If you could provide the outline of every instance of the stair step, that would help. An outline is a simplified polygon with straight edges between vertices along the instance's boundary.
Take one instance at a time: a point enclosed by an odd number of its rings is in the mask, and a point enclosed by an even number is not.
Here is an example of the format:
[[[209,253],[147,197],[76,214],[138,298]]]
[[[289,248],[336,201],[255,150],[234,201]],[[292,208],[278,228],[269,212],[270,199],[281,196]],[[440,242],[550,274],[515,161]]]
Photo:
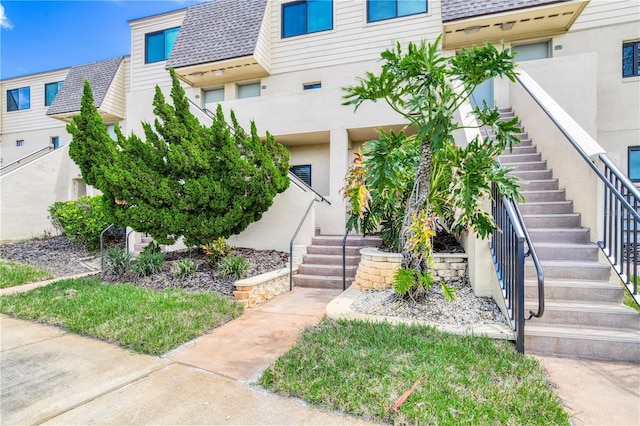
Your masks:
[[[377,237],[373,237],[349,236],[346,241],[346,246],[353,247],[381,246],[382,240]],[[312,237],[312,245],[325,246],[338,246],[342,248],[343,236],[337,235],[321,235]]]
[[[573,213],[573,201],[552,201],[550,202],[534,202],[519,204],[519,208],[523,215],[550,214],[568,214]]]
[[[508,149],[504,151],[503,156],[510,155],[532,154],[536,154],[537,152],[537,147],[532,145],[528,146],[523,146],[520,144],[521,145],[513,146],[510,152]]]
[[[586,243],[590,242],[590,230],[587,228],[533,228],[528,230],[534,244],[545,242],[572,243]]]
[[[525,171],[521,171],[515,170],[508,173],[521,179],[526,181],[535,180],[549,180],[553,178],[551,170],[539,170]]]
[[[505,167],[511,168],[514,170],[510,173],[516,172],[523,171],[530,171],[547,170],[547,165],[546,161],[533,161],[529,162],[525,162],[511,163],[504,164]]]
[[[612,360],[632,362],[640,362],[640,332],[636,330],[603,328],[588,328],[581,326],[566,326],[536,325],[533,320],[527,322],[525,326],[525,351],[535,353],[604,360]]]
[[[559,190],[558,179],[542,179],[540,180],[526,180],[520,182],[520,186],[521,190],[534,191],[555,190]]]
[[[542,162],[541,153],[518,153],[512,152],[510,153],[504,153],[499,156],[500,161],[502,165],[510,167],[511,164],[518,163],[523,163]],[[533,147],[526,147],[527,149],[531,149]]]
[[[580,244],[552,242],[542,242],[533,244],[538,257],[542,260],[584,261],[598,261],[600,248],[594,243],[586,243]]]
[[[561,201],[565,201],[565,189],[557,189],[559,190],[535,191],[527,190],[521,191],[521,195],[525,198],[525,203],[530,202],[542,202]]]
[[[342,277],[343,271],[342,264],[332,264],[328,265],[318,264],[310,264],[304,263],[298,266],[298,273],[304,275],[331,276],[338,276]],[[355,276],[358,265],[348,265],[345,267],[347,276]]]
[[[338,256],[342,256],[343,250],[342,246],[329,246],[315,245],[307,246],[307,254],[332,255]],[[347,256],[360,256],[360,251],[364,247],[356,246],[345,246],[345,252]]]
[[[640,314],[631,308],[618,303],[587,302],[565,301],[546,301],[544,315],[540,318],[536,318],[534,322],[537,325],[546,324],[561,325],[581,325],[585,327],[607,327],[623,329],[640,330]],[[527,312],[531,309],[537,309],[537,301],[525,300],[525,311]]]
[[[581,218],[579,213],[562,213],[560,214],[550,213],[548,214],[527,214],[522,216],[528,228],[538,228],[542,227],[549,228],[579,228],[581,224]]]
[[[293,280],[294,286],[301,287],[318,288],[322,288],[343,289],[343,280],[342,276],[326,276],[308,275],[299,273],[294,275]],[[346,276],[346,287],[350,286],[355,278],[354,276]]]
[[[583,280],[579,281],[561,280],[545,280],[544,285],[544,290],[545,300],[549,302],[554,301],[572,301],[591,302],[620,303],[624,294],[624,290],[622,286],[602,281],[597,281]],[[537,280],[525,280],[525,298],[530,299],[537,299],[538,295],[538,285]]]
[[[611,267],[597,262],[587,261],[560,261],[556,260],[548,261],[541,261],[544,272],[546,278],[552,279],[591,280],[598,280],[607,281],[611,273]],[[525,264],[525,279],[537,278],[537,274],[534,266],[532,262],[528,261]]]
[[[316,254],[305,254],[303,257],[303,263],[313,264],[338,265],[342,266],[343,259],[342,254],[338,255]],[[353,256],[345,256],[345,261],[346,265],[358,265],[360,261],[360,256],[351,255]]]

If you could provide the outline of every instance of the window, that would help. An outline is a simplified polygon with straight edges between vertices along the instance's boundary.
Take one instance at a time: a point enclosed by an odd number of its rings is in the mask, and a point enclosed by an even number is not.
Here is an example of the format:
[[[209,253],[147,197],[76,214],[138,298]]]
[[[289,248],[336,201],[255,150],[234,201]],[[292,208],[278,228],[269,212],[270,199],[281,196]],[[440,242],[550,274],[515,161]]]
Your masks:
[[[151,33],[145,35],[145,63],[152,63],[167,60],[170,54],[178,35],[179,27],[168,29],[159,32]]]
[[[547,41],[541,42],[513,46],[513,50],[515,54],[514,60],[517,62],[522,62],[531,60],[544,59],[550,57],[550,43]]]
[[[628,175],[629,179],[635,182],[640,182],[640,146],[633,147],[628,147]]]
[[[54,149],[58,149],[60,145],[59,144],[59,137],[57,136],[53,136],[55,137],[51,137],[51,145],[53,148]]]
[[[321,82],[316,82],[312,83],[304,83],[303,86],[303,90],[310,90],[317,89],[321,88]]]
[[[367,18],[368,22],[374,22],[405,16],[423,13],[427,13],[427,0],[367,0]]]
[[[640,76],[640,56],[639,52],[640,46],[640,41],[636,41],[623,44],[622,59],[622,73],[623,77]]]
[[[284,38],[333,29],[333,0],[306,0],[284,4],[282,6],[282,37]]]
[[[261,90],[259,81],[258,83],[240,84],[237,87],[237,98],[240,99],[260,96],[260,90]]]
[[[16,143],[16,147],[23,147],[24,145],[24,140],[17,140]]]
[[[45,106],[47,106],[51,105],[59,90],[62,87],[63,83],[62,81],[58,82],[45,84]]]
[[[290,171],[302,181],[311,187],[311,165],[295,165],[290,168]]]
[[[224,101],[224,89],[222,86],[221,88],[217,88],[204,91],[204,102],[205,108],[209,104],[216,103]]]
[[[30,87],[24,87],[16,89],[7,90],[7,111],[12,111],[28,109],[30,108]]]

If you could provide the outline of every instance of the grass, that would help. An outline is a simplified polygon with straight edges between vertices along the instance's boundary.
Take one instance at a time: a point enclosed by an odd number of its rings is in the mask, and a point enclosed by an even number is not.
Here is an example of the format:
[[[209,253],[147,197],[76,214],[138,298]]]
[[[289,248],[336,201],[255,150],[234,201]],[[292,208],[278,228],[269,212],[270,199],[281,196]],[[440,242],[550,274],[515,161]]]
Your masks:
[[[190,293],[179,290],[156,291],[126,284],[105,284],[96,278],[65,279],[25,293],[0,297],[0,312],[20,318],[37,320],[44,323],[63,327],[73,332],[106,340],[141,353],[160,355],[240,315],[243,309],[240,304],[214,293]]]
[[[536,359],[518,354],[509,342],[496,342],[487,338],[467,337],[443,333],[426,326],[391,325],[386,323],[323,320],[316,328],[305,331],[294,347],[265,371],[259,380],[264,387],[284,395],[298,397],[312,404],[383,422],[398,424],[436,424],[440,425],[477,424],[569,424],[567,414],[563,409],[560,401],[551,389],[543,371]],[[421,377],[425,378],[395,414],[389,407]]]
[[[21,285],[27,283],[45,280],[53,278],[53,276],[48,272],[33,266],[21,264],[4,260],[0,260],[0,289]]]

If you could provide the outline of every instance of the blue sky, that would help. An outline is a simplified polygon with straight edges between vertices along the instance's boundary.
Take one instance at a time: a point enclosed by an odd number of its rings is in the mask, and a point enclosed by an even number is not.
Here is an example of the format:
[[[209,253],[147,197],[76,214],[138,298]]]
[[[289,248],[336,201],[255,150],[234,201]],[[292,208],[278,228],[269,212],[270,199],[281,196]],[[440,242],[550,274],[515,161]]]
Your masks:
[[[2,79],[72,66],[130,54],[130,31],[127,21],[183,8],[204,0],[96,0],[92,1],[78,0],[59,1],[55,0],[30,1],[26,0],[1,0],[0,5],[0,79]]]

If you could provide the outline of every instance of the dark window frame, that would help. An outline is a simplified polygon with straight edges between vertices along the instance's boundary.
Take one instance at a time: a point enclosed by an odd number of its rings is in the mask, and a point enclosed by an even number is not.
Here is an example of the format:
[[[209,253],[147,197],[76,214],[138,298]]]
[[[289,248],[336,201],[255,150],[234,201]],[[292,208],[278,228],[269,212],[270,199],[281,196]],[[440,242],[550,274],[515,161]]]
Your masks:
[[[180,30],[180,25],[175,27],[170,28],[145,34],[145,64],[149,64],[156,63],[168,60],[168,56],[166,52],[167,32],[175,30]],[[161,33],[163,36],[163,59],[161,59],[150,61],[149,58],[149,37],[160,35]],[[173,45],[172,47],[171,51],[173,49]]]
[[[16,147],[24,147],[25,145],[24,139],[20,139],[22,140],[16,140]]]
[[[627,175],[632,182],[640,182],[640,172],[639,172],[637,177],[633,178],[631,174],[631,153],[634,152],[638,152],[638,155],[640,155],[640,146],[630,146],[629,148],[628,146],[627,165]]]
[[[303,90],[313,90],[322,88],[322,83],[320,82],[314,82],[310,83],[304,83],[303,86]]]
[[[6,108],[7,112],[26,110],[30,109],[30,101],[31,97],[30,92],[30,86],[26,86],[18,88],[12,89],[8,89],[6,92],[7,100],[7,104]],[[20,107],[21,103],[20,98],[21,91],[25,90],[23,89],[27,89],[28,93],[28,105],[24,108]],[[10,108],[10,103],[9,99],[15,99],[11,94],[12,92],[16,92],[18,96],[17,103],[14,108]]]
[[[370,19],[371,13],[371,0],[366,0],[367,5],[366,9],[366,13],[367,23],[381,22],[393,19],[401,18],[409,16],[413,16],[421,14],[427,14],[429,11],[428,0],[424,0],[425,6],[425,10],[423,11],[402,15],[398,15],[398,2],[402,0],[390,0],[388,1],[392,1],[395,5],[395,15],[388,17],[374,20]]]
[[[289,38],[321,32],[333,30],[334,26],[334,8],[333,6],[334,0],[325,0],[331,3],[331,24],[329,28],[324,28],[319,30],[309,31],[309,8],[308,6],[309,0],[300,0],[287,3],[283,3],[281,6],[281,39]],[[299,34],[285,35],[285,9],[294,6],[301,4],[305,4],[306,8],[305,31]]]
[[[57,82],[49,83],[45,83],[44,88],[44,106],[50,106],[53,102],[63,84],[63,81],[59,81]],[[53,98],[49,100],[48,97],[48,87],[53,86],[57,86],[56,94],[55,94]]]
[[[640,66],[639,62],[640,50],[640,41],[624,42],[622,48],[622,78],[636,77],[640,76]],[[633,50],[632,55],[632,70],[631,74],[625,74],[624,59],[624,54],[625,48],[629,47],[630,45]]]
[[[301,165],[294,165],[289,168],[290,172],[294,174],[299,179],[310,187],[312,187],[312,164],[303,164]],[[301,176],[298,171],[304,169],[306,169],[304,174]],[[308,176],[308,182],[304,176]]]

